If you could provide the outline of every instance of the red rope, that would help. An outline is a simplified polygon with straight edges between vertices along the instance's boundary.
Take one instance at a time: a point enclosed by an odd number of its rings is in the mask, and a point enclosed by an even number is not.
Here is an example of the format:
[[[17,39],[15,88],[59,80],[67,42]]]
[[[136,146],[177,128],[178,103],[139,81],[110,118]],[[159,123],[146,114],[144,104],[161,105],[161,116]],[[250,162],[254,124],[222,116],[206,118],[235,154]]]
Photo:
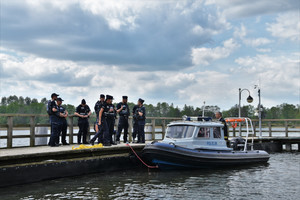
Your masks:
[[[137,154],[131,146],[127,143],[126,145],[129,146],[138,159],[146,166],[149,168],[158,168],[158,166],[151,166],[146,164]]]

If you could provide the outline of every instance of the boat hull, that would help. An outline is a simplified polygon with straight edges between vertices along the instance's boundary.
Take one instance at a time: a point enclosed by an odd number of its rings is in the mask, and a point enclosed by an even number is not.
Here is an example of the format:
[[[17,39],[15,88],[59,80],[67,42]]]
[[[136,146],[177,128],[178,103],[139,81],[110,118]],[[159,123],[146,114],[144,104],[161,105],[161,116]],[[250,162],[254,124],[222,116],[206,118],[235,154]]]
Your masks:
[[[185,148],[172,144],[168,144],[157,142],[144,146],[146,147],[143,150],[143,157],[149,162],[157,166],[161,169],[194,168],[205,168],[230,166],[245,165],[256,164],[261,163],[265,163],[269,160],[269,156],[268,152],[255,150],[256,151],[232,151],[218,150],[192,149]]]

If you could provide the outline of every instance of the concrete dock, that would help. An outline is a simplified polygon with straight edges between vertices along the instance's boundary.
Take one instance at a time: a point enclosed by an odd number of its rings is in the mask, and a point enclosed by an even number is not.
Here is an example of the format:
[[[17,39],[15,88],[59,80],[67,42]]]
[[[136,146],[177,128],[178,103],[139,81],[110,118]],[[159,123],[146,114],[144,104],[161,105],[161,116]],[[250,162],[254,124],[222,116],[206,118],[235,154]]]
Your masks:
[[[108,147],[84,149],[72,150],[72,146],[77,147],[80,145],[72,145],[56,147],[41,146],[39,147],[31,147],[8,149],[0,149],[0,187],[4,187],[18,184],[22,184],[58,178],[82,175],[87,174],[132,169],[140,167],[140,162],[137,161],[135,156],[132,155],[132,151],[125,143]],[[139,152],[144,148],[145,144],[130,144],[135,151]]]

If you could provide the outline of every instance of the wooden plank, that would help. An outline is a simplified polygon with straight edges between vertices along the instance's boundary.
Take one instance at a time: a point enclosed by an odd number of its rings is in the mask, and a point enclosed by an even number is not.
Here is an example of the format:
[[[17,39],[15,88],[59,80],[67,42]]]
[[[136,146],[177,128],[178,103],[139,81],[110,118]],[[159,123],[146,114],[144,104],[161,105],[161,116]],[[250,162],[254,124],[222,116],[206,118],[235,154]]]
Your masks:
[[[162,128],[162,139],[164,139],[166,132],[166,124],[165,120],[162,120],[162,126],[161,124]]]
[[[272,127],[271,122],[268,122],[269,132],[269,137],[272,137]]]
[[[288,121],[285,121],[285,136],[288,137]]]
[[[151,119],[152,131],[152,140],[155,140],[155,119]]]
[[[73,121],[73,117],[69,117],[68,120],[69,118],[69,143],[72,144],[73,144],[73,134],[74,128],[73,130],[74,126]]]
[[[128,128],[129,140],[127,141],[132,142],[132,138],[133,128],[133,119],[131,118],[130,117],[128,121],[129,125]]]
[[[13,128],[13,118],[12,116],[8,116],[7,121],[8,128],[7,129],[7,148],[12,148],[12,144]]]
[[[30,147],[34,147],[35,145],[35,116],[31,116],[30,119]]]

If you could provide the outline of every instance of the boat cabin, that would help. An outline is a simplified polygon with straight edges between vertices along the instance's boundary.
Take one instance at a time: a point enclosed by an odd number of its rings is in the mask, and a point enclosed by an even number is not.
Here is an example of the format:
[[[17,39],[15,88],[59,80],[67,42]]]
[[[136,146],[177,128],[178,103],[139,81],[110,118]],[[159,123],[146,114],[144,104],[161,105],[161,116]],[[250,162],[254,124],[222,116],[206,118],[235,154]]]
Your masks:
[[[192,149],[220,150],[232,150],[232,148],[228,148],[224,139],[224,133],[223,129],[224,125],[220,122],[204,121],[200,121],[183,121],[173,122],[168,125],[165,137],[166,138],[161,142]]]

